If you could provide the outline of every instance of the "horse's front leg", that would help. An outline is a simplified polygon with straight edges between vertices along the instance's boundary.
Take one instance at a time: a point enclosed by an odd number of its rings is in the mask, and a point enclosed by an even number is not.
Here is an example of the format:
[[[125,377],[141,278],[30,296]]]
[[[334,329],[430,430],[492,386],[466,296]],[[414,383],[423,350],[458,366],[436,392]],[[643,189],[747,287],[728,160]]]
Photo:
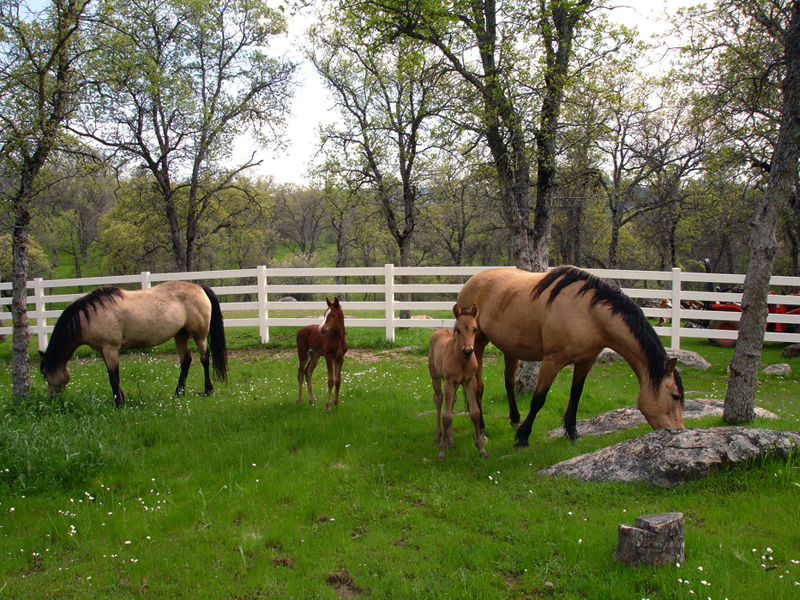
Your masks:
[[[474,348],[474,354],[476,358],[478,367],[475,375],[476,385],[476,400],[478,409],[480,414],[479,419],[480,432],[483,438],[487,439],[485,432],[485,424],[482,406],[482,401],[484,389],[484,384],[482,378],[482,370],[484,351],[489,339],[479,334],[475,337]]]
[[[584,384],[589,372],[595,364],[596,357],[588,361],[581,362],[574,365],[572,382],[571,386],[569,403],[564,414],[563,420],[565,431],[573,443],[579,438],[576,427],[577,419],[577,412],[580,398],[583,390]]]
[[[120,384],[119,359],[118,349],[103,349],[101,352],[106,365],[114,401],[117,408],[122,408],[125,403],[125,397]]]
[[[445,377],[444,384],[444,411],[441,418],[442,422],[442,433],[439,446],[439,450],[438,461],[445,461],[446,448],[455,446],[454,442],[453,425],[453,408],[456,401],[457,391],[457,387],[449,378]]]
[[[554,364],[552,361],[545,359],[541,364],[540,370],[535,391],[531,401],[531,408],[526,418],[518,428],[515,435],[516,441],[515,446],[518,448],[528,446],[528,439],[532,429],[532,425],[538,413],[545,403],[546,397],[551,385],[559,371],[561,367]]]
[[[518,408],[516,396],[516,376],[520,361],[517,359],[504,354],[504,361],[505,365],[504,374],[504,381],[507,394],[509,410],[509,418],[513,427],[518,428],[520,421],[520,414]]]
[[[434,391],[433,400],[436,407],[436,418],[435,439],[434,443],[438,445],[441,442],[443,433],[441,418],[443,397],[442,386],[442,379],[436,372],[432,370],[431,373],[432,387]]]
[[[334,387],[336,387],[336,402],[338,406],[338,386],[336,386],[335,365],[335,357],[330,357],[326,356],[327,378],[328,395],[326,405],[327,413],[332,414],[332,399]]]
[[[475,445],[479,452],[485,459],[489,456],[485,449],[483,443],[483,437],[480,428],[480,419],[481,413],[477,401],[477,383],[474,377],[465,383],[464,387],[469,413],[474,427]]]

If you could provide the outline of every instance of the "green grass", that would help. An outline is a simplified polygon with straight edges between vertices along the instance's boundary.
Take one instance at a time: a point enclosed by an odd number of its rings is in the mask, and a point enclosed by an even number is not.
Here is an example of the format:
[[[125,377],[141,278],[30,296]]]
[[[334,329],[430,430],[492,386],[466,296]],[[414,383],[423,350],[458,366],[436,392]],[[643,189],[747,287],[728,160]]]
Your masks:
[[[83,348],[71,365],[72,381],[64,394],[50,399],[33,362],[34,394],[22,404],[10,400],[9,341],[0,346],[0,486],[0,598],[499,598],[797,598],[800,586],[800,463],[795,459],[758,461],[670,491],[637,484],[593,484],[535,475],[541,467],[647,432],[647,427],[572,443],[545,434],[559,425],[571,382],[567,372],[560,374],[533,428],[529,449],[515,450],[502,383],[502,362],[496,352],[488,353],[486,371],[487,460],[481,460],[471,440],[471,423],[464,415],[455,418],[455,449],[448,450],[446,463],[436,462],[432,394],[425,361],[429,331],[400,330],[395,345],[382,340],[383,330],[350,330],[341,405],[329,416],[324,410],[324,366],[314,376],[318,405],[298,404],[292,329],[272,330],[270,347],[261,347],[254,332],[238,329],[228,334],[232,358],[229,384],[217,384],[214,396],[202,398],[202,368],[193,365],[184,399],[172,396],[179,369],[171,346],[124,356],[121,377],[129,404],[124,410],[114,410],[103,362]],[[680,511],[686,516],[686,560],[678,567],[628,569],[613,561],[618,525],[643,514]],[[579,409],[579,418],[633,403],[638,387],[629,367],[621,363],[592,370]],[[800,364],[794,359],[792,376],[760,380],[758,404],[780,415],[779,421],[755,423],[767,427],[800,430]],[[714,365],[706,372],[684,368],[683,377],[689,395],[723,399],[731,351],[696,341],[685,346],[701,353]],[[766,346],[763,362],[784,362],[778,345]],[[717,418],[689,425],[722,425]]]

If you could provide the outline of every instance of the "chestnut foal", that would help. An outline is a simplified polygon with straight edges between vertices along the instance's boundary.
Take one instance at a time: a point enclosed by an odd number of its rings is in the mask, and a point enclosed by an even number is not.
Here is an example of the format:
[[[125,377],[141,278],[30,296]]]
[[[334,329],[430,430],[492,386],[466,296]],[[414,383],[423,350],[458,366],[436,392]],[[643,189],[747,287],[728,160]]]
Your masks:
[[[299,387],[297,402],[302,402],[303,380],[307,382],[310,404],[314,404],[311,378],[320,356],[324,356],[326,361],[328,376],[328,396],[326,406],[328,414],[332,412],[332,393],[335,389],[333,404],[338,407],[343,361],[348,348],[345,335],[344,315],[339,301],[336,297],[333,302],[326,298],[328,308],[324,316],[324,321],[322,325],[308,325],[299,330],[296,336],[299,364],[297,376]]]
[[[481,413],[477,398],[477,384],[476,375],[478,364],[473,347],[478,328],[476,320],[478,308],[474,302],[471,308],[459,308],[457,304],[452,309],[457,321],[453,329],[442,329],[435,331],[431,337],[428,362],[434,393],[433,399],[437,409],[437,421],[434,442],[439,444],[438,460],[445,461],[446,446],[454,447],[452,420],[453,420],[453,408],[457,398],[457,392],[460,385],[464,388],[469,412],[475,430],[475,444],[482,457],[489,456],[483,446],[483,437],[480,430],[480,419]],[[443,398],[445,403],[444,415],[441,410]],[[444,392],[441,388],[444,380]]]

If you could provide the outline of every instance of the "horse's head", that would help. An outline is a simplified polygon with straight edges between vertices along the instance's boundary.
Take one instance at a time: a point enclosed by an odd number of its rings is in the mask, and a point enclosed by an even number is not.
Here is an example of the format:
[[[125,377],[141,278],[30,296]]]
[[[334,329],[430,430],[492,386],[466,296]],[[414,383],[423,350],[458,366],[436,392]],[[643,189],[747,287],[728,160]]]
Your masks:
[[[326,297],[326,302],[328,307],[323,317],[324,321],[320,328],[320,332],[323,336],[330,331],[338,327],[343,327],[344,315],[338,298],[336,298],[332,301]]]
[[[41,362],[40,363],[40,371],[45,378],[48,384],[48,394],[51,395],[60,392],[68,384],[70,377],[68,367],[66,362],[59,366],[55,367],[47,362],[46,354],[40,351]]]
[[[667,428],[672,429],[684,429],[683,417],[684,391],[680,375],[676,368],[677,359],[673,358],[667,362],[664,375],[657,389],[646,385],[641,388],[637,401],[637,405],[650,425],[655,429]]]
[[[478,309],[477,304],[473,303],[471,309],[463,308],[459,308],[458,304],[453,305],[453,313],[456,319],[454,330],[454,336],[456,340],[456,347],[460,352],[464,359],[468,360],[473,357],[475,337],[478,331],[477,319],[478,313]]]

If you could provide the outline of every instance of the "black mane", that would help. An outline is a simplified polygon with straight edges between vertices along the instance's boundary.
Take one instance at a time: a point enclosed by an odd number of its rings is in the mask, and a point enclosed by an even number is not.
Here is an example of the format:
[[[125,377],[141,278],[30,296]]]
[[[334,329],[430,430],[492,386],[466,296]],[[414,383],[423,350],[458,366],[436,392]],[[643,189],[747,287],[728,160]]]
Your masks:
[[[553,286],[547,302],[548,307],[565,287],[580,281],[584,282],[578,293],[585,294],[590,291],[594,291],[590,304],[590,308],[600,304],[607,306],[613,314],[619,314],[639,343],[646,357],[652,389],[657,389],[666,373],[667,354],[660,339],[640,308],[617,287],[610,284],[596,276],[572,266],[563,266],[550,270],[533,289],[531,298],[536,299],[547,289]],[[680,378],[676,370],[675,375],[676,386],[683,388]]]
[[[98,307],[104,307],[106,302],[115,302],[117,297],[122,297],[121,289],[115,286],[104,286],[96,289],[70,304],[61,314],[56,323],[46,350],[42,357],[40,368],[43,374],[50,368],[67,361],[76,348],[76,341],[81,337],[81,314],[89,321],[92,311],[96,312]]]

